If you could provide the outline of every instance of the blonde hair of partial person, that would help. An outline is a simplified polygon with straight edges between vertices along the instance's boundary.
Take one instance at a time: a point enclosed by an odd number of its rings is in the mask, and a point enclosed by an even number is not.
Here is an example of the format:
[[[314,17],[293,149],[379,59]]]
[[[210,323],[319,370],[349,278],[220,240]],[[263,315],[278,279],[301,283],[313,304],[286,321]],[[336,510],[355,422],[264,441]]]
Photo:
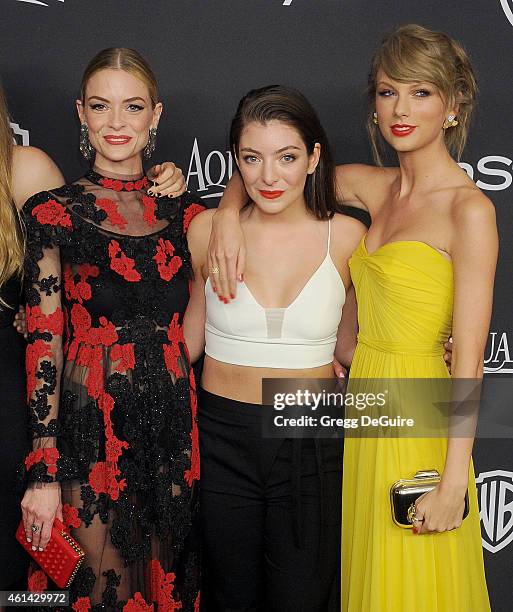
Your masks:
[[[108,48],[101,51],[90,60],[84,72],[81,83],[80,93],[80,97],[83,103],[85,100],[85,93],[87,84],[92,75],[101,70],[106,69],[117,69],[125,71],[139,79],[147,85],[153,109],[159,101],[157,82],[154,74],[151,68],[145,59],[135,49],[123,48]]]
[[[445,143],[449,152],[459,161],[468,137],[469,126],[477,92],[477,85],[474,72],[466,52],[462,45],[444,33],[430,30],[415,24],[409,24],[400,27],[384,38],[372,59],[367,88],[369,111],[367,119],[367,127],[370,137],[374,159],[378,165],[383,165],[382,158],[385,142],[373,120],[377,82],[377,74],[380,69],[390,78],[402,83],[425,82],[433,84],[438,90],[448,109],[458,106],[457,120],[459,125],[444,130]]]
[[[13,198],[12,191],[13,136],[10,126],[9,117],[4,91],[0,83],[0,288],[14,275],[21,277],[23,273],[24,251],[24,244],[23,225]],[[0,302],[4,307],[8,305],[0,297]]]

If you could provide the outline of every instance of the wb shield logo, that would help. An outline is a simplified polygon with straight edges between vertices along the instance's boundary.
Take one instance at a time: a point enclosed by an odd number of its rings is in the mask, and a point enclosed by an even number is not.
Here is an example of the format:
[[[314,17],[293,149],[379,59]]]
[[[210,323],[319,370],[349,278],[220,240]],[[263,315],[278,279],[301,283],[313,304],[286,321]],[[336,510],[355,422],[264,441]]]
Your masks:
[[[483,528],[482,532],[483,538],[483,547],[494,554],[508,546],[513,540],[513,472],[501,470],[487,472],[481,473],[476,480],[480,503],[480,515]]]
[[[500,0],[501,5],[503,10],[511,25],[513,25],[513,0]]]

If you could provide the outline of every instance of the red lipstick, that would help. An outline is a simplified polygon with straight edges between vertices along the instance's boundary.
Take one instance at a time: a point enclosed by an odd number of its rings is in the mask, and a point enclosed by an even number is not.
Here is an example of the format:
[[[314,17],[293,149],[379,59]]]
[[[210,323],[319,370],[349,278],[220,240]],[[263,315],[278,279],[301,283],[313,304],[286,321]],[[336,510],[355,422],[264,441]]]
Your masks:
[[[106,135],[108,136],[104,136],[104,138],[109,144],[114,145],[124,145],[128,143],[131,139],[131,137],[130,136],[122,135]]]
[[[284,192],[283,190],[268,191],[260,190],[259,191],[259,192],[263,197],[267,199],[272,200],[279,198]]]
[[[415,129],[417,127],[405,124],[396,124],[391,126],[391,129],[392,133],[396,136],[402,137],[410,135]]]

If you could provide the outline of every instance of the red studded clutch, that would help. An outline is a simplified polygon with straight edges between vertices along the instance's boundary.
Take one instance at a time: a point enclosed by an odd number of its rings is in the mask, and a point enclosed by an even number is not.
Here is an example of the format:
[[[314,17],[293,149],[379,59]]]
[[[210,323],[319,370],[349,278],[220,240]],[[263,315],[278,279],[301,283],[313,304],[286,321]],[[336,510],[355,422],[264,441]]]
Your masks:
[[[63,523],[59,520],[55,518],[50,539],[44,551],[32,550],[32,544],[26,541],[26,534],[23,522],[20,523],[16,532],[16,537],[18,541],[27,552],[55,584],[60,588],[67,588],[73,580],[84,559],[85,553],[74,539],[67,533]]]

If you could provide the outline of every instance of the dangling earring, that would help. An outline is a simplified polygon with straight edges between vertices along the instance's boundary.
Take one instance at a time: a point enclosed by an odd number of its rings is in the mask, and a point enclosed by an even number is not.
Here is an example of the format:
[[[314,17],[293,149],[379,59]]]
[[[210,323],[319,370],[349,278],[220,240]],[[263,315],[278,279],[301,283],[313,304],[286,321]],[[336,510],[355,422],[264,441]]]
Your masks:
[[[86,160],[92,160],[94,153],[94,149],[90,142],[89,138],[88,127],[86,123],[81,123],[80,134],[79,148],[81,153]]]
[[[444,130],[448,129],[448,128],[457,126],[460,123],[456,120],[456,116],[452,114],[450,114],[444,122],[443,127]]]
[[[373,115],[373,123],[376,125],[378,125],[378,117],[377,112],[374,112]]]
[[[157,129],[155,128],[150,128],[149,133],[148,141],[143,150],[143,155],[145,159],[149,159],[153,153],[156,147],[156,143]]]

